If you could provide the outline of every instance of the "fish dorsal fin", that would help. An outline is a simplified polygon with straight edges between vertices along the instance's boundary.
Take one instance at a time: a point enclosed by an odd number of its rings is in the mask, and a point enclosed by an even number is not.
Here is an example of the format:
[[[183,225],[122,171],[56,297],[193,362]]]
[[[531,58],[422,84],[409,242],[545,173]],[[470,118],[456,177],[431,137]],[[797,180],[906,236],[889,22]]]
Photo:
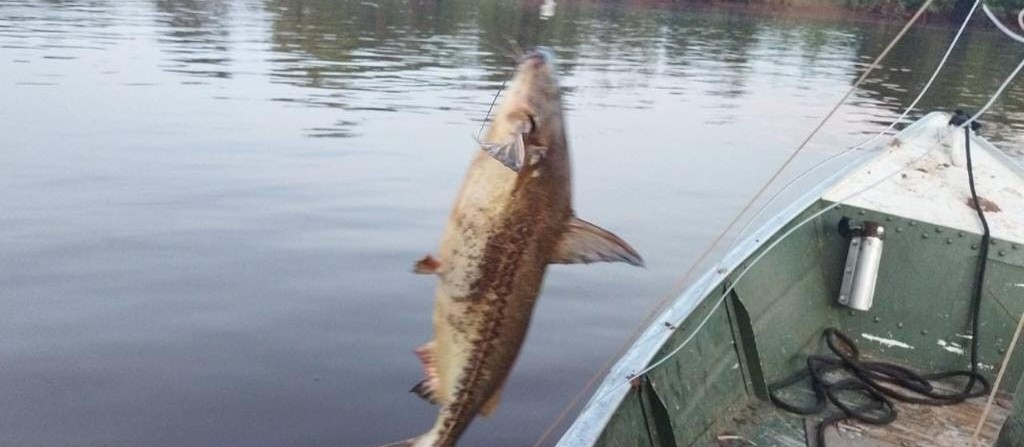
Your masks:
[[[639,254],[626,242],[611,232],[576,217],[572,217],[569,221],[565,232],[554,253],[550,263],[565,264],[604,262],[623,262],[637,266],[643,266],[644,262]]]
[[[415,353],[420,360],[423,366],[425,378],[414,386],[410,391],[416,394],[425,400],[433,404],[444,404],[442,396],[438,391],[440,383],[438,378],[437,373],[434,349],[435,343],[433,340],[422,345],[415,350]]]

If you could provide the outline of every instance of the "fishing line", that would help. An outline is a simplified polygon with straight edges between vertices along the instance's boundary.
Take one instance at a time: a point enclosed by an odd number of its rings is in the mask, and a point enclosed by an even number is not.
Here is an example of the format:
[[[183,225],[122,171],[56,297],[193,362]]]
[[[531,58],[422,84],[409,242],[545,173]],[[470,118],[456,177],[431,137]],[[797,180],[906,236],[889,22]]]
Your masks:
[[[902,38],[906,33],[931,4],[933,0],[926,0],[905,25],[847,91],[837,104],[826,114],[816,126],[798,146],[783,162],[766,182],[748,202],[733,221],[723,231],[711,245],[715,246],[724,236],[767,190],[770,185],[774,183],[794,160],[799,153],[803,151],[810,142],[838,110],[860,86]]]
[[[512,75],[512,72],[509,72],[504,78],[499,88],[496,92],[489,106],[484,119],[482,121],[475,140],[479,142],[483,131],[488,122],[493,109],[502,91],[504,90],[505,86]]]
[[[1003,82],[985,105],[976,113],[956,128],[961,129],[974,123],[976,119],[986,112],[994,103],[1024,67],[1024,58],[1020,63]],[[1024,43],[1024,37],[1017,34],[1005,27],[986,5],[982,3],[982,8],[992,23],[1009,37],[1019,42]],[[1020,23],[1024,30],[1024,9],[1022,9],[1018,17]]]
[[[822,355],[809,355],[806,360],[807,368],[769,386],[769,397],[774,404],[787,411],[802,415],[814,415],[825,411],[829,401],[843,412],[826,417],[817,426],[817,446],[825,447],[826,428],[846,419],[854,419],[868,424],[885,425],[895,421],[897,412],[892,400],[924,405],[939,406],[957,404],[967,399],[987,394],[992,388],[987,379],[979,373],[980,311],[991,238],[991,231],[980,200],[977,194],[971,145],[971,132],[981,126],[976,123],[963,128],[969,187],[975,210],[983,229],[970,304],[970,328],[971,340],[970,369],[922,375],[894,363],[863,361],[859,358],[859,350],[850,338],[835,328],[827,328],[824,333],[825,340],[834,357]],[[808,408],[787,402],[776,393],[808,378],[811,380],[811,389],[815,396],[815,403]],[[939,393],[932,381],[966,376],[968,380],[962,391],[951,393]],[[862,393],[869,400],[868,404],[853,407],[839,398],[837,391]],[[949,125],[959,125],[969,118],[964,112],[958,110],[950,120]],[[853,376],[831,381],[827,375],[841,371]],[[899,393],[898,388],[911,391],[920,397]],[[952,137],[956,138],[957,127],[953,130]],[[892,387],[882,386],[881,382],[887,382]]]
[[[1012,356],[1024,326],[1024,314],[1022,314],[1019,320],[1003,362],[997,375],[990,394],[987,400],[982,414],[974,430],[972,438],[977,441],[983,427],[997,393],[1005,372]],[[1001,30],[1003,25],[996,19],[988,8],[984,7],[986,14]],[[1024,7],[1018,14],[1018,25],[1024,31]],[[1024,40],[1007,29],[1003,32],[1012,38],[1024,42]],[[975,195],[974,203],[977,210],[981,213],[982,207]],[[1024,64],[1023,60],[1020,67],[1018,65],[1018,72]],[[973,181],[972,183],[972,196],[973,194]]]
[[[487,124],[494,107],[500,95],[504,90],[509,80],[513,77],[515,70],[509,70],[505,75],[499,88],[496,92],[489,106],[484,119],[482,122],[475,139],[479,144],[482,133]],[[521,49],[513,39],[509,38],[508,43],[514,46],[512,50],[514,53],[510,54],[494,45],[484,42],[480,42],[484,45],[490,47],[493,51],[511,59],[517,64],[522,58],[523,53]]]
[[[917,96],[903,112],[884,129],[873,136],[816,164],[788,182],[768,199],[737,233],[726,252],[732,251],[742,239],[744,235],[763,213],[785,192],[795,184],[821,167],[871,143],[891,130],[900,122],[907,117],[923,98],[937,78],[964,32],[969,22],[981,4],[981,0],[976,0],[958,30],[943,56],[930,77]]]
[[[986,404],[973,433],[972,438],[977,440],[993,404],[1005,372],[1009,365],[1021,334],[1024,330],[1024,312],[1020,317],[1016,328],[1006,352],[1007,354],[1003,361],[992,387],[990,394],[987,399]]]
[[[652,316],[666,304],[668,300],[675,296],[684,285],[694,271],[711,253],[728,233],[753,206],[756,202],[779,177],[811,140],[824,126],[847,100],[879,65],[882,61],[926,10],[934,0],[926,0],[904,26],[847,91],[839,101],[822,119],[793,152],[789,155],[764,184],[715,238],[707,248],[673,285],[671,294],[667,295],[652,312]]]
[[[961,129],[972,124],[983,114],[987,112],[1024,67],[1024,59],[1023,59],[1011,73],[1001,84],[987,102],[971,117],[957,127],[957,129]],[[1003,25],[985,4],[982,4],[982,9],[993,23],[1008,36],[1024,44],[1024,36],[1017,35]],[[1022,23],[1022,28],[1024,28],[1024,8],[1018,17]]]
[[[645,368],[631,375],[630,379],[646,374],[661,365],[683,349],[700,331],[704,327],[735,287],[755,265],[775,247],[793,233],[815,219],[861,194],[870,190],[896,176],[925,158],[936,148],[940,146],[940,143],[936,143],[931,146],[921,155],[913,159],[904,166],[862,189],[844,197],[801,221],[785,232],[748,263],[748,264],[732,282],[713,307],[694,329],[688,337],[671,351]],[[598,397],[600,400],[630,382],[627,380],[614,387]],[[678,321],[673,324],[677,326],[682,323]]]
[[[1003,92],[1024,67],[1024,59],[1022,59],[1020,63],[1005,80],[986,104],[975,114],[965,122],[956,128],[961,129],[973,123],[982,114],[988,111],[994,104],[996,100]]]
[[[890,174],[878,181],[837,201],[798,223],[792,228],[784,233],[776,240],[770,244],[752,260],[748,264],[732,282],[724,293],[717,301],[713,308],[687,338],[670,352],[647,367],[633,374],[630,379],[647,373],[659,366],[683,349],[707,323],[739,281],[768,253],[791,234],[816,218],[848,201],[873,188],[920,161],[939,145],[935,143],[926,152],[899,170]],[[982,115],[987,112],[1024,66],[1024,59],[1015,70],[1011,73],[981,109],[971,117],[965,120],[953,129],[960,130],[974,122]],[[630,380],[626,380],[617,385],[595,398],[595,400],[600,400],[627,384]],[[682,322],[674,322],[677,327]]]
[[[930,6],[934,0],[926,0],[878,56],[873,61],[840,100],[828,113],[797,148],[787,158],[768,180],[746,204],[731,222],[715,237],[711,243],[678,280],[673,283],[670,293],[664,296],[640,323],[620,349],[616,358],[627,350],[632,342],[653,319],[657,315],[664,309],[669,300],[677,296],[695,269],[708,257],[721,241],[771,185],[792,162],[824,125],[879,65],[892,49]],[[582,388],[572,402],[560,414],[533,446],[539,446],[568,415],[576,404],[588,390],[589,386]],[[614,358],[594,374],[587,383],[591,384],[606,373],[614,363]]]
[[[1004,25],[988,7],[987,5],[982,5],[983,10],[988,17],[997,28],[1009,37],[1019,42],[1024,43],[1024,37],[1014,32]],[[1024,31],[1024,10],[1023,8],[1018,16],[1018,24]]]

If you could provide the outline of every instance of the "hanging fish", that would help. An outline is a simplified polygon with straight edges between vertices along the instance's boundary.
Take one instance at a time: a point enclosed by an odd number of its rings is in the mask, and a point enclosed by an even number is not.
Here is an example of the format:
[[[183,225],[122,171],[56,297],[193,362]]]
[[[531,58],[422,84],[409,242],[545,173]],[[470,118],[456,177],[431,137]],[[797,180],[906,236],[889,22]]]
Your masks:
[[[555,76],[551,51],[541,49],[522,59],[478,153],[471,165],[449,219],[436,257],[428,255],[414,264],[414,272],[438,276],[434,316],[435,338],[416,349],[426,375],[411,391],[441,407],[435,424],[426,434],[388,446],[453,447],[477,414],[488,415],[495,410],[507,377],[522,346],[547,265],[604,262],[623,262],[642,267],[642,257],[619,236],[574,216],[571,204],[571,172],[559,91]]]

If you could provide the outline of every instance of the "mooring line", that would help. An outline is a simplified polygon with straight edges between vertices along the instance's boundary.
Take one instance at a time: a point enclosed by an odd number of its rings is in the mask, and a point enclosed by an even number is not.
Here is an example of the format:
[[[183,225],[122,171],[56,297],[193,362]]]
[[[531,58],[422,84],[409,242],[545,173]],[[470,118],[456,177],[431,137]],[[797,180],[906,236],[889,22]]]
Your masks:
[[[980,433],[985,423],[999,389],[1001,383],[1022,331],[1024,328],[1024,313],[1022,313],[1008,348],[1006,356],[1003,360],[1001,367],[992,386],[992,389],[988,397],[983,411],[978,421],[972,436],[975,441],[978,441]]]
[[[563,421],[598,379],[606,374],[614,364],[617,358],[629,348],[635,339],[646,327],[665,307],[670,300],[679,294],[696,268],[709,256],[728,233],[750,209],[792,162],[824,125],[879,65],[882,61],[935,0],[926,0],[885,48],[873,61],[845,94],[795,150],[790,154],[768,180],[744,206],[726,227],[715,237],[711,243],[677,281],[673,283],[671,290],[645,317],[613,358],[594,374],[586,383],[584,387],[559,414],[555,420],[535,443],[533,447],[539,447]]]
[[[839,200],[831,205],[807,218],[782,235],[765,249],[760,255],[754,258],[732,283],[717,305],[716,309],[745,274],[765,255],[779,243],[802,226],[831,209],[844,203],[862,193],[876,186],[902,170],[901,169],[880,181]],[[953,128],[958,130],[970,125],[987,112],[1024,67],[1024,59],[1009,76],[1008,76],[997,90],[979,111],[959,125]],[[655,367],[659,365],[678,352],[691,340],[697,331],[702,328],[709,318],[705,318],[690,337],[668,354],[650,366],[635,374],[635,376],[645,374]],[[923,155],[907,165],[909,166],[922,159]],[[933,147],[925,153],[932,151]]]
[[[788,182],[767,200],[737,233],[726,252],[731,251],[742,238],[747,231],[767,209],[776,200],[791,187],[804,178],[825,165],[869,144],[891,130],[909,115],[930,89],[947,62],[952,52],[962,36],[968,24],[977,10],[982,0],[976,0],[962,23],[943,56],[930,77],[914,100],[905,108],[903,112],[884,129],[873,136],[816,164]]]
[[[1019,42],[1024,43],[1024,37],[1014,32],[1004,25],[986,5],[982,5],[983,10],[988,17],[997,28],[1009,37]],[[1024,10],[1023,8],[1018,16],[1018,24],[1024,31]]]
[[[743,269],[725,292],[718,300],[715,306],[686,339],[667,354],[640,371],[630,375],[636,377],[647,373],[659,366],[683,349],[707,323],[714,312],[718,309],[735,286],[763,257],[795,231],[830,210],[873,188],[921,160],[933,150],[938,145],[933,145],[921,156],[915,159],[899,170],[872,184],[867,187],[841,199],[798,223],[770,244]],[[961,129],[973,122],[983,114],[988,111],[1009,84],[1024,67],[1024,59],[1019,66],[1015,69],[988,101],[977,113],[954,129]],[[601,399],[629,383],[628,379],[595,398],[595,400]],[[673,322],[677,326],[682,322]]]

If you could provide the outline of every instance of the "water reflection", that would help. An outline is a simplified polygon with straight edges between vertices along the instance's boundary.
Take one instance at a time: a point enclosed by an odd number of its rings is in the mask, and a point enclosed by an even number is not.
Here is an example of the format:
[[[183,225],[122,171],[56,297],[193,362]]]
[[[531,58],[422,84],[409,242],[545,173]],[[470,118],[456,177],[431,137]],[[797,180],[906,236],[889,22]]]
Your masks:
[[[1024,48],[995,33],[973,30],[965,34],[951,56],[951,60],[912,115],[912,119],[936,109],[950,110],[959,107],[974,111],[983,105],[1024,56]],[[879,106],[897,112],[916,96],[934,69],[956,32],[951,29],[925,28],[909,33],[905,38],[905,43],[893,49],[888,63],[869,80],[863,90],[863,95],[876,101]],[[984,133],[994,141],[1024,142],[1021,137],[1024,99],[1024,91],[1018,82],[1015,88],[1008,89],[984,119],[989,125]],[[870,54],[888,43],[882,36],[867,34],[859,43],[858,54]],[[1019,152],[1019,144],[1007,146],[1011,152]],[[982,21],[980,14],[976,19]]]
[[[496,418],[473,426],[466,445],[530,445],[590,373],[599,366],[733,213],[839,97],[897,30],[890,25],[692,10],[691,4],[642,1],[600,3],[559,0],[552,14],[540,0],[369,1],[343,0],[199,0],[71,1],[10,0],[0,3],[0,82],[7,107],[0,108],[0,211],[0,340],[0,395],[13,396],[0,410],[0,445],[147,445],[371,445],[412,435],[428,426],[434,411],[405,392],[420,372],[409,350],[429,337],[431,283],[407,273],[409,263],[434,247],[473,145],[471,139],[518,51],[541,44],[554,47],[567,102],[577,210],[626,238],[643,252],[651,267],[641,273],[604,266],[551,269],[531,333]],[[797,162],[806,166],[887,125],[916,94],[952,37],[948,28],[915,29]],[[972,31],[914,117],[934,108],[978,107],[1024,52],[982,27]],[[1016,84],[987,118],[984,134],[1012,151],[1024,144],[1024,92]]]
[[[227,22],[232,2],[220,0],[155,0],[157,13],[153,16],[162,34],[157,40],[169,55],[168,60],[160,66],[169,72],[206,77],[225,78],[232,77],[230,38],[230,29]]]
[[[888,26],[779,20],[767,21],[737,13],[669,11],[616,3],[599,7],[567,1],[555,11],[550,3],[493,0],[443,2],[270,0],[259,3],[234,1],[156,0],[152,12],[100,2],[17,2],[6,5],[7,19],[0,25],[6,49],[55,50],[35,57],[57,60],[77,58],[75,54],[59,54],[59,50],[104,49],[132,36],[104,30],[148,14],[155,23],[156,40],[165,55],[159,64],[164,70],[193,79],[180,79],[184,84],[208,84],[202,78],[227,79],[256,70],[272,82],[301,88],[267,100],[304,106],[335,108],[345,112],[332,122],[306,129],[309,136],[348,137],[358,134],[358,115],[370,112],[457,110],[470,114],[486,103],[486,95],[443,96],[441,101],[420,102],[413,98],[458,89],[496,90],[507,75],[510,60],[523,49],[542,44],[556,47],[563,76],[593,72],[601,89],[655,86],[657,79],[675,78],[677,87],[666,87],[669,95],[681,95],[683,90],[720,98],[722,110],[751,97],[749,90],[771,77],[800,77],[812,81],[801,87],[807,92],[826,87],[813,81],[843,76],[852,79],[889,39],[894,29]],[[968,33],[948,68],[913,118],[931,109],[976,105],[999,84],[999,74],[1010,71],[1021,49],[996,34],[976,29]],[[951,38],[952,29],[919,27],[894,50],[886,66],[864,84],[860,104],[876,110],[865,115],[879,124],[895,115],[913,97]],[[1021,115],[1014,107],[993,109],[995,139],[1010,138]],[[32,79],[18,79],[19,85],[53,85],[62,74],[38,74]],[[1011,89],[1002,104],[1020,103],[1020,89]],[[652,100],[639,100],[623,107],[651,107]],[[735,121],[726,115],[708,120],[725,124]],[[12,63],[31,63],[30,58],[14,57]],[[133,81],[130,85],[152,85],[151,81]],[[263,64],[250,60],[262,52]],[[246,58],[248,63],[239,63],[232,58]],[[253,27],[269,35],[257,36]],[[567,90],[579,88],[568,81]]]
[[[414,2],[403,8],[396,2],[309,2],[271,1],[266,4],[271,15],[273,51],[288,54],[274,59],[273,81],[318,89],[300,98],[274,98],[278,100],[356,111],[430,110],[440,108],[479,110],[481,95],[435,105],[408,102],[408,96],[450,87],[495,89],[505,77],[511,55],[539,44],[556,47],[564,75],[590,70],[600,77],[600,88],[648,87],[653,77],[672,76],[687,83],[684,89],[720,98],[724,109],[748,96],[753,71],[750,61],[773,63],[769,70],[756,70],[760,82],[767,76],[798,76],[811,80],[839,76],[853,78],[890,38],[893,28],[884,26],[849,26],[832,23],[787,23],[784,27],[740,14],[639,9],[619,3],[595,7],[568,2],[554,15],[549,6],[493,0],[481,2]],[[950,30],[930,28],[915,30],[892,55],[886,67],[864,85],[861,104],[888,111],[868,114],[872,123],[883,124],[909,102],[947,44]],[[959,54],[914,118],[932,109],[970,105],[998,85],[998,76],[983,76],[980,83],[969,78],[982,73],[1008,72],[1016,58],[1000,56],[1021,51],[994,33],[971,32]],[[1017,117],[1012,110],[1001,110],[994,138],[1001,139]],[[310,134],[345,136],[351,132],[324,127]],[[650,107],[650,100],[614,106]],[[801,88],[813,92],[824,86],[810,83]],[[728,116],[713,120],[724,124],[734,121]],[[352,120],[339,120],[339,126],[351,124]]]

